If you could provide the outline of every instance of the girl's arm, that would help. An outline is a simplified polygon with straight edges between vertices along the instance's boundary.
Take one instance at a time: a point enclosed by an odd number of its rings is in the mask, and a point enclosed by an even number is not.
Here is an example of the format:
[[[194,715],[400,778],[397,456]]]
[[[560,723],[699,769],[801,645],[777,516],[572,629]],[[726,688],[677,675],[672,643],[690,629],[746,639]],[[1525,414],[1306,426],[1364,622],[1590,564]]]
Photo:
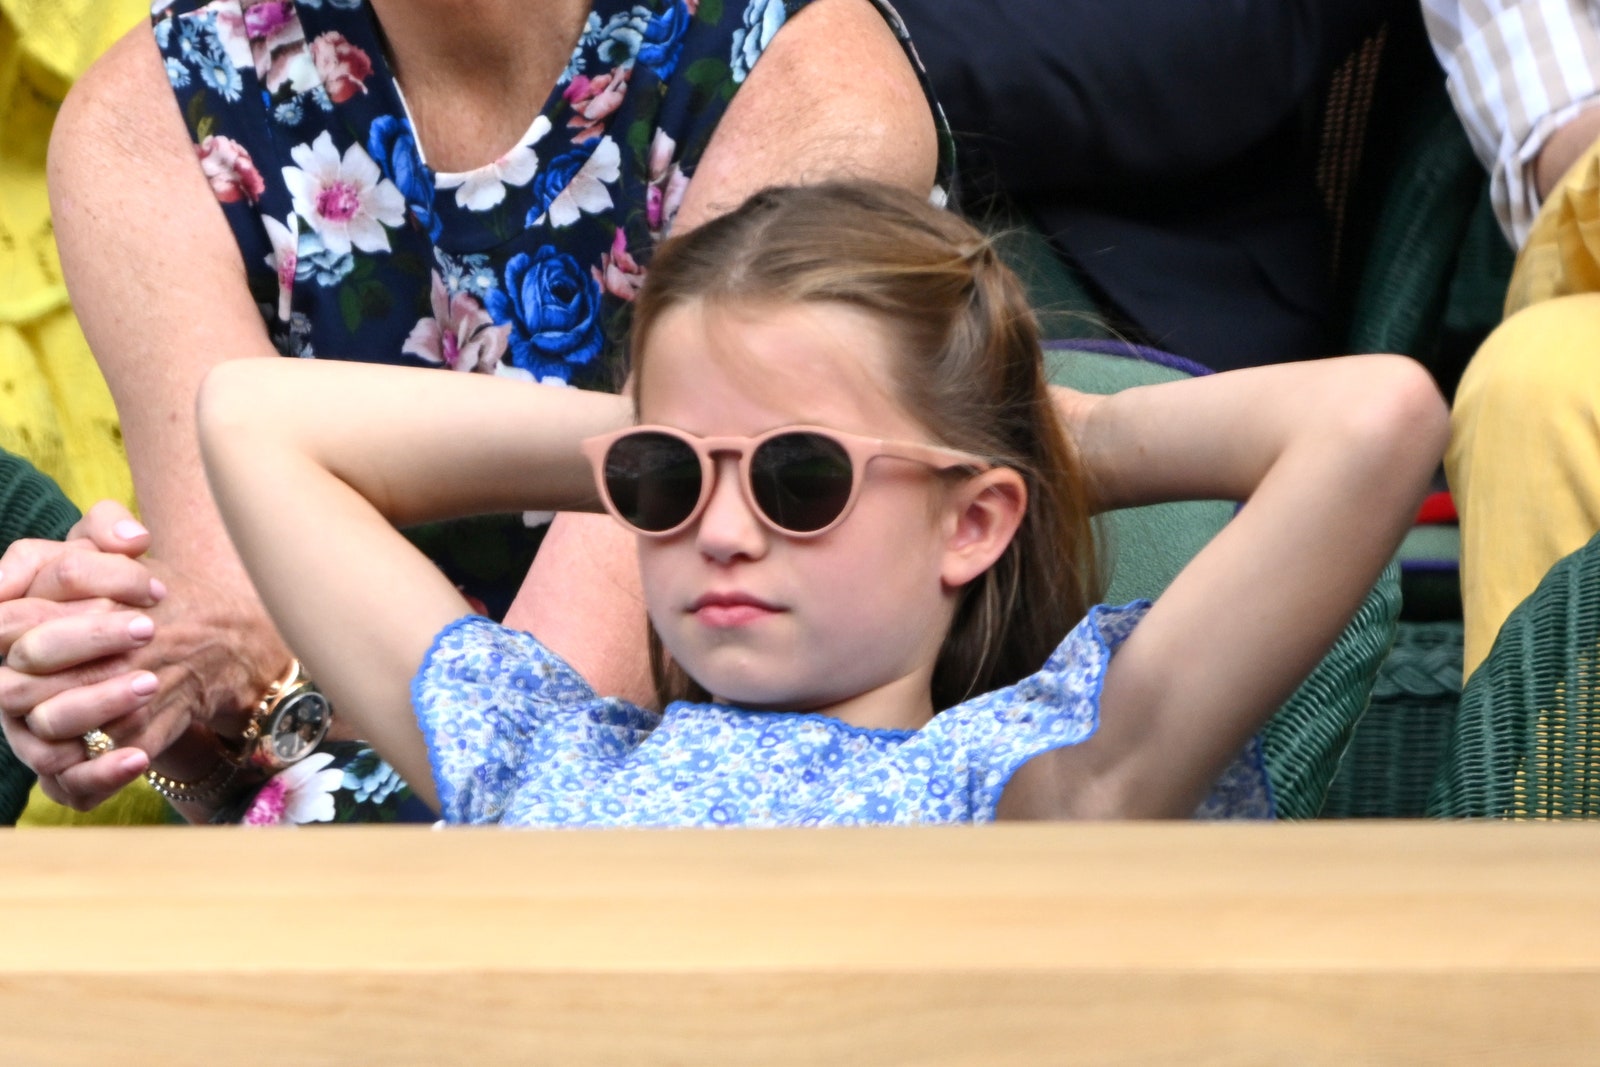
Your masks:
[[[590,468],[577,449],[582,438],[628,424],[632,411],[623,397],[464,375],[336,362],[280,360],[238,360],[214,367],[201,387],[197,419],[206,475],[234,545],[280,631],[339,710],[431,805],[437,802],[423,739],[410,710],[410,682],[437,631],[469,610],[459,592],[394,526],[477,513],[597,508]]]
[[[1246,502],[1234,519],[1185,567],[1112,659],[1102,694],[1100,727],[1087,742],[1034,760],[1019,772],[1001,805],[1005,814],[1044,816],[1183,816],[1192,812],[1227,762],[1326,654],[1399,544],[1440,460],[1448,431],[1446,407],[1423,367],[1401,356],[1360,356],[1252,369],[1134,389],[1098,399],[1060,393],[1061,409],[1084,457],[1102,506],[1112,508],[1182,499],[1232,499]]]

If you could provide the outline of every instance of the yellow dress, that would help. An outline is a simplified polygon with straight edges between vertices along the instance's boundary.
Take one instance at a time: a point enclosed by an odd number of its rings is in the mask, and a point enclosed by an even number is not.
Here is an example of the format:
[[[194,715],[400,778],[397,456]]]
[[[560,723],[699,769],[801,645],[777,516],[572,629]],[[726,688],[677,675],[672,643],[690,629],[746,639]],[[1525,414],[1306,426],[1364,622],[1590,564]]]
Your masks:
[[[148,16],[148,0],[0,0],[0,446],[27,458],[56,481],[80,509],[106,497],[134,506],[132,486],[113,402],[70,308],[55,247],[45,181],[45,161],[50,129],[68,87],[106,47]],[[86,818],[44,801],[37,788],[23,823],[161,821],[165,806],[142,782]]]

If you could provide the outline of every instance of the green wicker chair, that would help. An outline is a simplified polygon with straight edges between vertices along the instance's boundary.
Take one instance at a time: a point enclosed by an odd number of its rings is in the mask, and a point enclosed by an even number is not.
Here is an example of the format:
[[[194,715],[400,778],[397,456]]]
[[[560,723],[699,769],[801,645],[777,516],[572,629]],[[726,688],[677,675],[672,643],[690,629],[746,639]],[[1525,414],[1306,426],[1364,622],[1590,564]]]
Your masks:
[[[1498,817],[1544,819],[1600,817],[1600,540],[1599,536],[1557,564],[1507,619],[1491,651],[1466,684],[1445,750],[1442,767],[1428,799],[1428,814],[1443,817]]]
[[[24,538],[62,539],[79,516],[78,511],[53,482],[22,458],[0,450],[0,552],[13,541]],[[26,805],[34,775],[14,754],[0,734],[0,825],[13,825]]]
[[[1368,704],[1375,677],[1393,640],[1400,603],[1398,568],[1388,567],[1332,650],[1261,733],[1263,755],[1280,818],[1312,818],[1320,814],[1341,759]],[[1173,503],[1113,512],[1104,517],[1101,534],[1108,571],[1108,601],[1115,602],[1158,596],[1194,554],[1216,534],[1234,513],[1232,503],[1216,501]],[[1100,395],[1136,385],[1182,378],[1204,368],[1123,345],[1125,355],[1067,346],[1074,343],[1054,343],[1046,354],[1052,381]]]

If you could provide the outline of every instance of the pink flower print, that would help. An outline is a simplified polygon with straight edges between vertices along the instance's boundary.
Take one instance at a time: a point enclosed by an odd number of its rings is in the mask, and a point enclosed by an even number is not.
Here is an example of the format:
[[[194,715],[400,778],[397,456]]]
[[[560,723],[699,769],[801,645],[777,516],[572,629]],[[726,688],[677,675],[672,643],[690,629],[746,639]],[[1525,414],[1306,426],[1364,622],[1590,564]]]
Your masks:
[[[298,262],[298,218],[291,214],[286,225],[271,217],[263,217],[263,224],[274,251],[266,258],[267,265],[274,270],[278,280],[279,292],[277,315],[280,322],[286,323],[290,322],[292,294]]]
[[[282,777],[275,777],[267,782],[259,791],[242,820],[242,826],[272,826],[281,825],[284,821],[287,786]]]
[[[244,824],[253,826],[296,825],[313,822],[332,822],[335,812],[333,795],[344,779],[344,770],[327,766],[334,760],[333,755],[323,752],[313,753],[279,773],[260,790],[243,819]]]
[[[247,0],[243,6],[244,25],[249,36],[256,39],[268,39],[277,34],[296,19],[291,3],[287,0]]]
[[[236,68],[242,70],[253,69],[254,61],[244,16],[237,2],[229,0],[215,0],[199,10],[211,13],[215,20],[217,38],[228,58]]]
[[[441,276],[436,270],[432,276],[430,300],[433,317],[420,319],[404,343],[402,352],[463,372],[495,373],[508,344],[510,324],[497,326],[476,298],[468,292],[449,293]]]
[[[572,138],[572,143],[582,143],[604,133],[606,119],[620,107],[627,89],[632,67],[620,67],[592,79],[582,75],[576,76],[562,95],[572,106],[575,114],[568,121],[568,126],[576,130]]]
[[[372,73],[372,64],[365,51],[350,43],[341,33],[330,31],[319,36],[310,43],[311,57],[329,98],[335,103],[342,103],[359,92],[365,93],[364,79]]]
[[[328,132],[323,131],[311,145],[296,145],[290,153],[297,166],[283,167],[283,174],[296,214],[316,232],[327,249],[336,254],[347,254],[354,248],[369,253],[390,251],[387,229],[401,226],[405,216],[405,198],[392,181],[382,177],[380,169],[360,144],[352,144],[341,157]]]
[[[245,148],[230,138],[219,136],[207,136],[195,147],[200,164],[219,202],[230,203],[242,200],[254,205],[264,191],[266,184]]]
[[[646,219],[652,238],[658,241],[670,233],[673,221],[680,208],[689,183],[689,178],[672,158],[676,145],[674,139],[659,129],[652,142],[648,158],[648,181],[646,193]]]
[[[628,252],[624,231],[620,229],[616,233],[610,250],[603,254],[599,268],[591,268],[591,273],[607,292],[626,301],[633,301],[644,281],[645,271]]]
[[[247,0],[243,13],[244,28],[249,41],[255,69],[267,92],[274,95],[286,84],[296,93],[303,93],[315,88],[318,82],[317,70],[308,53],[303,28],[292,4],[285,0]]]

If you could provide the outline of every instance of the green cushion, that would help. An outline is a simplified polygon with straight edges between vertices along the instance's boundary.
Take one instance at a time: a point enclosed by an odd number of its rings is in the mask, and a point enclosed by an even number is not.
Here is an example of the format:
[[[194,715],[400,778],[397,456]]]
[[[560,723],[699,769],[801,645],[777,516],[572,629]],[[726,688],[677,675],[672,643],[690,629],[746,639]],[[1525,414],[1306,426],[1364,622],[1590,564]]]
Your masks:
[[[1387,568],[1331,651],[1261,732],[1262,750],[1280,817],[1309,818],[1320,814],[1340,759],[1367,705],[1375,676],[1393,639],[1400,605],[1398,566]],[[1235,510],[1231,501],[1173,503],[1111,512],[1103,517],[1100,533],[1108,571],[1108,601],[1116,603],[1140,597],[1155,599],[1183,567],[1228,521]],[[1051,381],[1098,395],[1138,385],[1169,381],[1189,376],[1183,369],[1123,356],[1058,349],[1046,352]]]
[[[0,553],[15,540],[25,538],[62,539],[79,516],[78,511],[53,482],[22,458],[0,449]],[[35,776],[14,754],[0,733],[0,825],[13,825],[27,803],[28,794]]]

